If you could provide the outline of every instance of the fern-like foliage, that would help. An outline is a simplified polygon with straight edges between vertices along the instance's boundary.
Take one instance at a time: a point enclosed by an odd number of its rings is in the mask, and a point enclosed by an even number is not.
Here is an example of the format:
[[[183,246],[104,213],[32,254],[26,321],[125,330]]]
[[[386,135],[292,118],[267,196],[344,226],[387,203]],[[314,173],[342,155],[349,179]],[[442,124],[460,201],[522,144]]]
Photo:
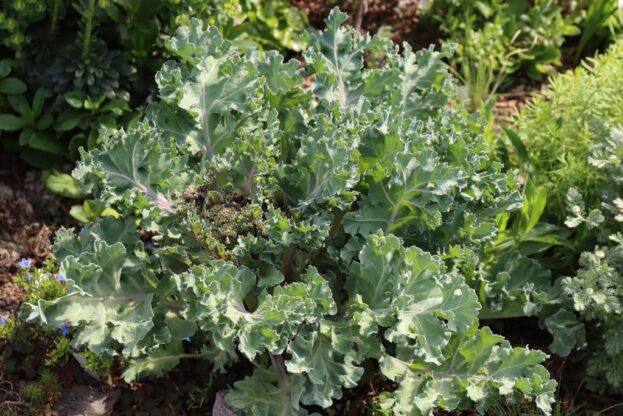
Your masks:
[[[607,181],[603,171],[592,167],[586,156],[589,148],[598,142],[604,133],[601,127],[603,122],[614,125],[623,123],[623,86],[620,81],[623,76],[623,43],[619,42],[611,47],[608,52],[593,59],[588,59],[584,65],[571,72],[553,77],[549,87],[543,96],[532,101],[522,112],[516,121],[518,131],[528,151],[532,167],[529,173],[539,186],[544,186],[548,196],[547,213],[560,223],[567,217],[566,204],[566,192],[572,187],[581,190],[588,209],[598,208],[600,203],[600,191]]]

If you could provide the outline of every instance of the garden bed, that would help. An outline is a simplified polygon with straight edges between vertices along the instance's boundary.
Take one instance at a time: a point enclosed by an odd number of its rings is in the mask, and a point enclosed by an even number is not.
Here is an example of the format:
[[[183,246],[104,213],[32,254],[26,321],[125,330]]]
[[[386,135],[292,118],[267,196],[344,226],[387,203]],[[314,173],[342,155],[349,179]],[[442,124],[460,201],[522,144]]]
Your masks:
[[[227,410],[255,416],[274,414],[278,402],[287,415],[378,416],[393,414],[477,415],[477,407],[487,401],[486,415],[538,415],[552,404],[554,416],[623,415],[618,364],[623,352],[613,340],[619,320],[618,254],[623,207],[618,201],[623,118],[615,74],[623,73],[621,46],[572,74],[581,57],[607,50],[620,31],[614,13],[583,4],[558,8],[558,2],[515,2],[513,8],[492,0],[479,8],[453,0],[437,0],[429,12],[417,1],[280,1],[266,5],[218,0],[177,9],[173,3],[154,11],[85,2],[73,12],[58,2],[42,14],[3,10],[21,16],[16,31],[36,40],[46,37],[34,25],[50,19],[49,36],[71,49],[66,40],[78,32],[84,55],[71,63],[93,65],[95,53],[116,58],[115,67],[93,72],[97,83],[66,85],[62,74],[46,84],[24,62],[49,58],[4,42],[0,59],[0,132],[6,151],[0,154],[0,367],[0,415],[211,415],[215,401],[228,395]],[[417,50],[433,45],[438,52],[451,42],[464,41],[454,54],[440,55],[365,41],[338,27],[335,6],[348,13],[347,24]],[[43,168],[73,169],[79,146],[88,146],[74,180],[62,174],[64,197],[46,190]],[[250,48],[276,49],[307,64],[285,66],[275,54],[243,55]],[[141,42],[124,51],[135,18],[142,22]],[[303,21],[320,31],[331,14],[330,29],[308,41],[302,33]],[[220,77],[225,80],[200,100],[193,88]],[[484,85],[470,73],[474,64],[492,68]],[[214,34],[205,32],[207,24],[216,24],[234,46]],[[483,55],[470,55],[483,37],[491,49]],[[55,235],[63,226],[73,231],[59,233],[56,257],[52,255]],[[552,156],[551,138],[560,143],[560,157]],[[395,107],[396,91],[402,91],[403,107]],[[85,32],[102,39],[90,47]],[[98,87],[109,88],[107,94],[94,99]],[[476,344],[483,357],[469,355]],[[75,322],[68,311],[85,314]],[[203,73],[217,61],[215,74]],[[419,382],[436,387],[420,391]],[[526,359],[512,363],[515,352]],[[486,38],[496,32],[502,42]]]

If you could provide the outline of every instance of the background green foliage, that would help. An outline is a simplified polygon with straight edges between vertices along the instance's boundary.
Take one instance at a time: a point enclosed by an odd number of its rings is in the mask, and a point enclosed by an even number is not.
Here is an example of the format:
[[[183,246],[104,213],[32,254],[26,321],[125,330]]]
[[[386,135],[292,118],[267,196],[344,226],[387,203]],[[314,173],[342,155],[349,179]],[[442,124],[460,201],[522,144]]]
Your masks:
[[[513,0],[509,1],[491,0],[434,0],[429,12],[438,23],[444,37],[443,42],[456,45],[456,54],[449,62],[454,73],[463,85],[467,107],[473,111],[479,109],[490,100],[501,87],[506,86],[515,78],[525,77],[541,81],[546,75],[552,75],[563,62],[564,55],[574,55],[577,62],[582,57],[604,48],[620,33],[623,11],[615,0],[605,0],[570,2],[560,2],[549,0]]]
[[[276,48],[300,51],[306,46],[305,19],[302,13],[290,7],[287,1],[229,0],[196,1],[192,0],[82,0],[78,1],[56,0],[20,0],[13,2],[4,2],[0,9],[0,37],[4,40],[0,55],[11,59],[2,61],[0,73],[0,129],[4,150],[19,152],[26,162],[38,168],[48,168],[78,157],[78,147],[93,148],[97,143],[98,130],[102,128],[129,127],[141,113],[145,103],[153,100],[155,88],[153,77],[155,72],[170,55],[167,48],[167,39],[176,27],[194,17],[219,26],[226,36],[242,47]]]
[[[585,56],[589,56],[596,52],[601,50],[615,39],[620,34],[623,23],[623,9],[619,0],[583,0],[576,2],[573,6],[572,19],[577,23],[581,30],[575,54],[576,61]]]
[[[511,75],[520,71],[532,78],[539,79],[554,72],[554,66],[561,66],[562,48],[565,37],[576,34],[579,30],[563,16],[561,6],[550,0],[539,0],[532,2],[524,0],[500,1],[436,0],[432,7],[442,30],[446,38],[443,42],[456,44],[456,57],[449,62],[455,73],[464,85],[467,103],[472,110],[480,108]]]

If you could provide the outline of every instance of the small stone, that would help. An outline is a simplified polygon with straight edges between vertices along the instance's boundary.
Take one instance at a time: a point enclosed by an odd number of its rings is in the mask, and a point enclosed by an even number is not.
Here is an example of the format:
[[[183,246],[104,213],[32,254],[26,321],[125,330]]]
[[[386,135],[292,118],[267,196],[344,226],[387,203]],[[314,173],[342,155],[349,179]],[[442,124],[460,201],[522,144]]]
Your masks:
[[[227,404],[225,400],[225,396],[227,395],[227,391],[219,391],[216,395],[216,399],[213,407],[212,414],[214,416],[240,416],[239,412],[233,409]]]
[[[12,189],[8,186],[0,183],[0,198],[11,199],[14,197],[14,194]]]
[[[120,396],[120,391],[100,391],[92,387],[81,385],[73,385],[67,390],[63,392],[57,406],[57,411],[59,416],[105,416],[111,414],[114,406]]]

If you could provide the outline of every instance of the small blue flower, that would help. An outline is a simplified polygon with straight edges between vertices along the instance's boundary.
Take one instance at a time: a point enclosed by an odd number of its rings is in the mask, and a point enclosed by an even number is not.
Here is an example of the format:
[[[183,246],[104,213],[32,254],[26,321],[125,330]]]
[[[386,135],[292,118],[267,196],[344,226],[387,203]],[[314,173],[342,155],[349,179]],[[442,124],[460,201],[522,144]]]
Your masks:
[[[69,326],[67,325],[65,325],[60,328],[61,334],[63,336],[67,336],[69,332]]]
[[[64,274],[58,273],[56,277],[57,281],[61,282],[65,282],[66,279],[65,278],[63,275]]]
[[[31,263],[28,259],[22,258],[17,264],[18,267],[23,269],[27,269],[31,267]]]
[[[33,274],[28,273],[26,277],[27,281],[31,281],[35,278],[31,275]]]
[[[183,337],[183,342],[188,343],[192,342],[191,341],[191,338],[189,337],[185,337],[184,339]]]
[[[0,322],[1,326],[5,326],[7,323],[7,319],[6,315],[1,315],[0,318]]]
[[[84,231],[85,230],[84,227],[81,227],[79,231],[79,234],[82,234]]]

